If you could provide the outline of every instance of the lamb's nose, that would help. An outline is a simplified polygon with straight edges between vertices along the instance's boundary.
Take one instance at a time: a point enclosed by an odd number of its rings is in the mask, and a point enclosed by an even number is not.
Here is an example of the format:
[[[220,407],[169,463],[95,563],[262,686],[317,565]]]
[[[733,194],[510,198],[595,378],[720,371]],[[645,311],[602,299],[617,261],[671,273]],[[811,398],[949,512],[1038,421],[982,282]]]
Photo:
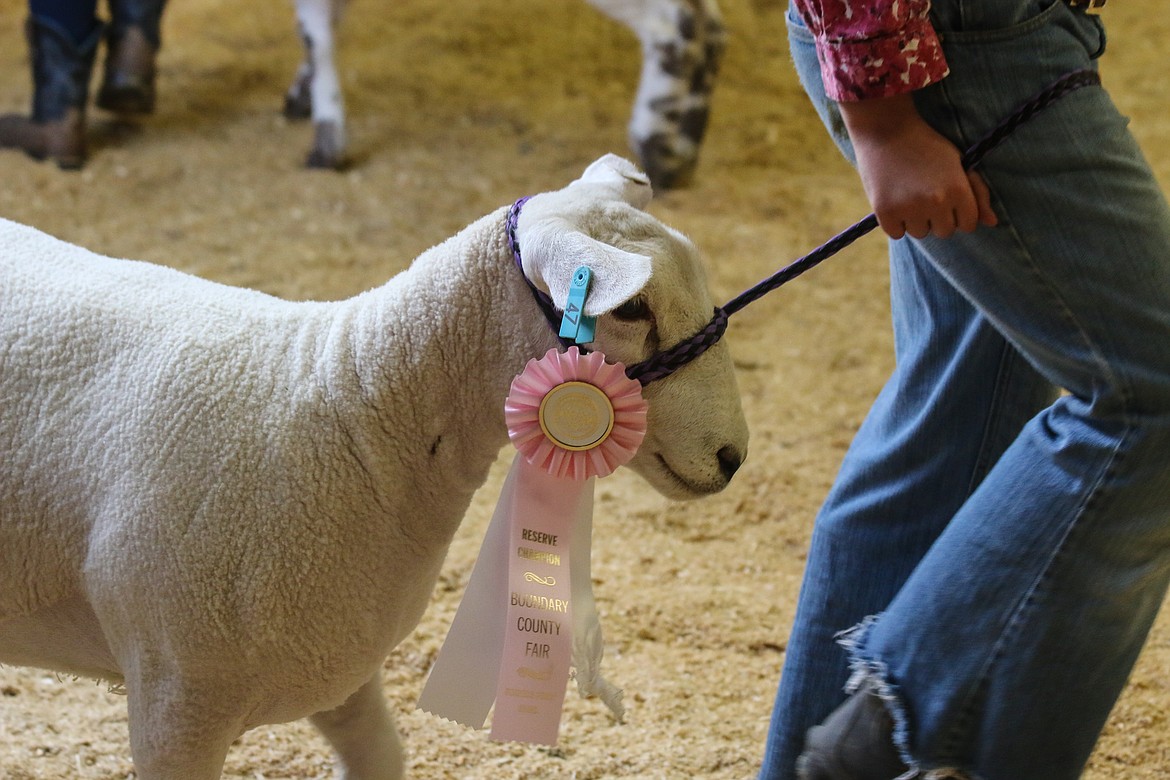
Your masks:
[[[743,457],[735,447],[729,445],[722,448],[718,451],[717,456],[720,466],[721,472],[729,482],[743,462]]]

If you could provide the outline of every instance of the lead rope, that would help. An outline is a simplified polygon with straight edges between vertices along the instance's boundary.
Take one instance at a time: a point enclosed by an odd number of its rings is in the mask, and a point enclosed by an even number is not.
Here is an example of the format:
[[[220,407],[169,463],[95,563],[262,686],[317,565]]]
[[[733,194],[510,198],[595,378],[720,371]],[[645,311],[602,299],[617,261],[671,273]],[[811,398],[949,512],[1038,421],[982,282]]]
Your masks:
[[[878,226],[877,217],[872,213],[818,247],[737,296],[722,307],[716,307],[711,321],[693,336],[628,368],[625,374],[643,385],[668,376],[699,356],[719,341],[725,331],[731,315],[839,252]],[[1025,103],[964,153],[961,159],[964,169],[970,169],[979,164],[987,154],[1038,113],[1068,94],[1083,87],[1100,84],[1100,75],[1094,70],[1078,70],[1065,75]],[[524,273],[516,233],[516,227],[520,211],[528,196],[516,200],[509,212],[506,227],[516,263],[555,333],[559,331],[558,309],[549,296],[535,286]],[[558,336],[565,349],[574,342]]]

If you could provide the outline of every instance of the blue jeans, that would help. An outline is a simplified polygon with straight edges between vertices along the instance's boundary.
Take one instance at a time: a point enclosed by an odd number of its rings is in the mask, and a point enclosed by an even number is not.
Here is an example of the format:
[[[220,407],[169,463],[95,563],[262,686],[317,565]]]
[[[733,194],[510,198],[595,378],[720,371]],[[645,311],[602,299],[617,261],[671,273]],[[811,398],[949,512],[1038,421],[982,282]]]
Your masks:
[[[29,0],[30,15],[40,21],[66,33],[75,44],[83,44],[101,24],[97,16],[98,0]],[[113,28],[119,33],[131,26],[139,27],[151,44],[157,48],[160,44],[160,23],[166,0],[109,0],[108,4]]]
[[[1023,126],[981,164],[1001,224],[949,239],[902,240],[889,243],[896,367],[859,431],[817,519],[772,719],[761,778],[791,780],[806,733],[844,700],[846,685],[876,685],[895,718],[895,743],[911,769],[940,777],[947,768],[981,780],[1071,780],[1079,776],[1165,597],[1170,569],[1170,211],[1139,149],[1104,88],[1087,87],[1068,95]],[[918,110],[937,129],[964,149],[1034,94],[1069,71],[1091,67],[1105,44],[1100,23],[1057,0],[935,0],[932,15],[952,71],[941,83],[915,93]],[[836,108],[824,95],[811,36],[790,8],[790,41],[798,75],[844,154],[852,153]]]
[[[68,34],[73,43],[80,45],[88,39],[100,23],[96,16],[97,0],[29,0],[29,14],[43,23],[47,23]]]

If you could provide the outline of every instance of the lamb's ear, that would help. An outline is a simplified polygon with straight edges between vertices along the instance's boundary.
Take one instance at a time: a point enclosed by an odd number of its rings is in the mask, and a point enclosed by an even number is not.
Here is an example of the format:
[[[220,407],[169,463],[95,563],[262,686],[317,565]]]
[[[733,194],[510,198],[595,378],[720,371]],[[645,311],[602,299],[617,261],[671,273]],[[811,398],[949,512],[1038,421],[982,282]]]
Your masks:
[[[653,193],[649,177],[633,163],[626,159],[612,153],[605,155],[589,165],[577,181],[582,182],[608,185],[613,191],[615,196],[639,209],[645,209],[652,197]]]
[[[651,259],[647,256],[628,252],[596,240],[577,231],[557,232],[550,231],[543,236],[532,235],[535,231],[530,231],[526,237],[525,264],[530,277],[543,280],[554,303],[560,308],[566,304],[573,275],[580,266],[588,266],[593,274],[584,310],[588,316],[599,316],[631,299],[641,291],[651,276]]]

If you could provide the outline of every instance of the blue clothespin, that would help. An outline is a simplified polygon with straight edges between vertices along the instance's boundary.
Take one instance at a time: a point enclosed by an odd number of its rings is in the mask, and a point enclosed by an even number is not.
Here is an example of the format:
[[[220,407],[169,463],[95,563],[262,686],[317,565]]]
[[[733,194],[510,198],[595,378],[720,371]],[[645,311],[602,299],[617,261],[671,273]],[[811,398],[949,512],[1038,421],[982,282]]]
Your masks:
[[[588,267],[582,265],[573,274],[559,332],[560,337],[570,339],[579,344],[585,344],[594,340],[596,318],[584,314],[584,308],[592,273]]]

